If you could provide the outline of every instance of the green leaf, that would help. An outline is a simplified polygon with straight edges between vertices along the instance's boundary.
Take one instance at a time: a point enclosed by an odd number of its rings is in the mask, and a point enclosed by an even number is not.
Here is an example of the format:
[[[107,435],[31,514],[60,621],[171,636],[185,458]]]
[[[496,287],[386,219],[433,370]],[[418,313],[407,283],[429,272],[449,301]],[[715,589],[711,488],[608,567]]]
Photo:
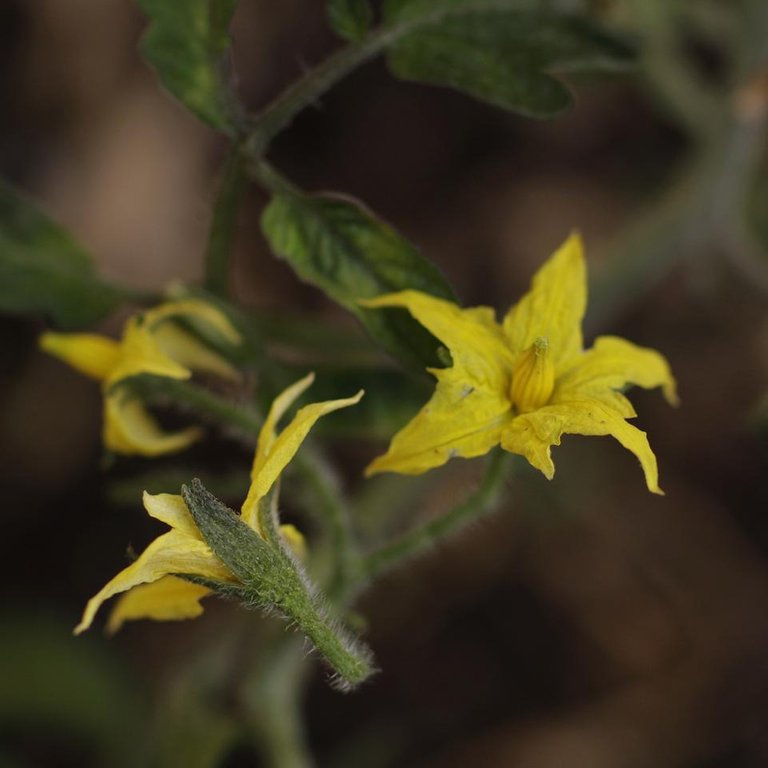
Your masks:
[[[353,201],[334,197],[283,193],[275,195],[262,216],[262,228],[274,252],[287,260],[301,278],[319,288],[358,317],[372,337],[393,354],[408,364],[421,369],[426,365],[438,365],[436,353],[439,343],[406,313],[395,310],[372,310],[359,307],[358,300],[405,289],[414,289],[450,300],[454,299],[452,290],[440,271],[394,230]]]
[[[203,537],[212,550],[240,581],[240,586],[192,578],[209,586],[226,597],[239,599],[247,606],[278,613],[292,623],[307,636],[338,675],[334,681],[339,688],[348,689],[360,683],[373,673],[369,649],[352,638],[336,621],[331,619],[316,588],[287,549],[264,539],[241,520],[239,516],[206,490],[197,479],[188,486],[182,486],[182,495]],[[271,525],[277,526],[276,507],[268,511],[273,517]]]
[[[373,12],[368,0],[329,0],[326,9],[329,22],[333,30],[341,37],[354,42],[362,40],[369,30],[373,17]]]
[[[0,311],[23,314],[41,313],[49,316],[55,324],[66,329],[87,325],[102,318],[115,308],[123,299],[121,291],[100,281],[88,255],[65,230],[53,221],[34,204],[0,178]]]
[[[138,0],[150,20],[150,25],[141,43],[142,54],[157,72],[164,86],[204,122],[229,134],[234,134],[238,118],[237,103],[230,87],[228,73],[228,54],[230,43],[228,28],[238,0]]]
[[[476,12],[469,3],[454,0],[455,9],[434,23],[421,26],[406,34],[389,50],[388,59],[390,70],[398,77],[461,90],[478,99],[528,117],[549,118],[560,114],[572,104],[572,97],[566,86],[549,73],[582,70],[615,69],[626,66],[632,54],[625,44],[601,31],[584,18],[531,12],[484,9]],[[408,4],[404,9],[411,12],[414,4]]]

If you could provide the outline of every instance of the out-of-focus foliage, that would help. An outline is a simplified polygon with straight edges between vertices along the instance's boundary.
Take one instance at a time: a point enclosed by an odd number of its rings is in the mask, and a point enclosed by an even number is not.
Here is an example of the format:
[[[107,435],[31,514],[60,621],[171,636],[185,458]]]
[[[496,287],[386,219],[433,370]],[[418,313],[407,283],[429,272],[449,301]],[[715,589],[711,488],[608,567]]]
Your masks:
[[[0,310],[22,314],[44,314],[60,327],[73,328],[96,322],[110,312],[122,299],[121,292],[99,279],[90,257],[65,230],[45,215],[37,206],[0,179]]]
[[[476,13],[450,13],[437,23],[428,25],[404,36],[388,53],[389,67],[397,77],[455,88],[496,106],[531,117],[544,118],[556,116],[572,105],[572,96],[567,87],[548,73],[625,67],[632,60],[631,50],[619,40],[609,36],[584,18],[543,13],[491,10],[485,9]]]
[[[228,76],[229,25],[238,0],[175,0],[171,3],[164,0],[139,0],[143,9],[150,19],[150,26],[141,44],[143,54],[156,70],[164,86],[202,120],[213,127],[228,133],[234,131],[237,120],[236,102],[230,88]]]
[[[329,0],[327,7],[328,20],[331,26],[341,37],[351,41],[358,41],[364,38],[370,27],[373,17],[372,9],[368,0]]]

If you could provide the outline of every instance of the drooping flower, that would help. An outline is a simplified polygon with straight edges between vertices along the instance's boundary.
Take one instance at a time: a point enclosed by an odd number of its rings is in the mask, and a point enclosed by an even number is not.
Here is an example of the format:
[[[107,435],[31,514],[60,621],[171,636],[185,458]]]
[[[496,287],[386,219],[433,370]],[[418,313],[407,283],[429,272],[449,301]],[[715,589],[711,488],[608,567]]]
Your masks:
[[[108,450],[121,454],[153,456],[185,449],[203,435],[199,428],[193,427],[171,433],[163,431],[141,401],[121,384],[130,377],[145,374],[184,380],[191,377],[193,371],[207,372],[228,379],[237,379],[239,374],[224,358],[173,321],[183,319],[193,321],[217,333],[229,343],[238,344],[241,336],[219,310],[202,300],[188,299],[169,302],[148,311],[133,315],[126,323],[120,342],[101,335],[82,333],[64,334],[48,332],[41,336],[40,345],[43,350],[61,359],[82,373],[101,382],[104,396],[103,443]]]
[[[461,308],[454,304],[411,289],[360,302],[367,307],[403,307],[449,349],[454,365],[444,369],[429,369],[438,381],[433,397],[405,427],[395,435],[386,454],[375,459],[366,470],[368,476],[385,470],[416,475],[441,465],[454,456],[475,457],[486,453],[496,446],[523,456],[550,480],[555,472],[550,447],[559,445],[562,434],[611,435],[640,460],[649,491],[660,494],[656,459],[644,433],[626,421],[637,415],[622,390],[630,384],[652,389],[660,385],[668,402],[676,404],[676,384],[665,358],[659,353],[614,336],[599,337],[592,348],[584,351],[581,324],[586,306],[586,270],[581,237],[574,233],[536,273],[530,289],[499,324],[491,307]]]
[[[236,583],[237,579],[212,551],[203,538],[184,500],[180,495],[166,494],[153,495],[145,492],[143,502],[149,515],[167,524],[172,529],[154,540],[134,562],[115,576],[88,602],[81,621],[75,630],[76,635],[89,628],[101,604],[117,594],[125,593],[112,611],[107,627],[113,633],[127,620],[142,618],[161,620],[193,618],[202,613],[201,599],[212,592],[208,587],[179,578],[178,574],[202,577],[211,580]],[[275,430],[277,422],[293,403],[312,383],[314,376],[310,374],[286,390],[275,399],[260,432],[251,473],[251,484],[240,514],[242,520],[264,539],[258,516],[258,504],[271,489],[317,420],[330,412],[356,404],[363,395],[362,390],[350,398],[314,403],[301,408],[290,423],[278,434]],[[280,530],[286,542],[300,558],[305,544],[301,535],[292,525],[282,525]]]

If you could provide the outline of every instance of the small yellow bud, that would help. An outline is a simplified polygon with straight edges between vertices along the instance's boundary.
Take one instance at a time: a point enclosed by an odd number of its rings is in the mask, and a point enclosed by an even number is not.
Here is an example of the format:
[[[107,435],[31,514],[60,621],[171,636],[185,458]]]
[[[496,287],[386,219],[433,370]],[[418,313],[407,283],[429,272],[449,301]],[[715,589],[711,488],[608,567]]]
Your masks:
[[[510,390],[510,397],[513,405],[518,413],[526,413],[541,407],[547,403],[552,394],[554,387],[554,368],[548,348],[548,341],[544,336],[536,339],[533,345],[521,354],[514,368]]]

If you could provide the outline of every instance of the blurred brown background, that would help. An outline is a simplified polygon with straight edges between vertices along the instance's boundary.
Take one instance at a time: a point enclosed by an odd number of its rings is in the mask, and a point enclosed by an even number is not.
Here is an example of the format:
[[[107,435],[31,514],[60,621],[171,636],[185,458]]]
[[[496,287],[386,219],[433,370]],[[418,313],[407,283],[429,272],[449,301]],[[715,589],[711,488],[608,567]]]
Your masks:
[[[447,273],[464,301],[506,309],[525,289],[533,271],[575,226],[586,238],[594,300],[587,318],[588,337],[613,332],[665,352],[678,378],[683,405],[672,411],[655,392],[632,396],[659,460],[664,498],[649,496],[633,458],[612,441],[570,437],[556,450],[557,478],[551,483],[523,468],[510,479],[507,507],[460,538],[377,585],[359,604],[382,672],[359,692],[345,697],[328,689],[317,671],[306,704],[309,735],[320,764],[332,766],[511,766],[515,768],[757,768],[768,765],[768,544],[765,417],[757,406],[768,389],[768,184],[765,177],[766,25],[764,3],[677,3],[678,55],[718,96],[718,123],[711,136],[674,97],[662,65],[665,51],[635,3],[603,3],[600,7],[650,41],[635,73],[574,81],[577,105],[567,116],[545,124],[507,115],[452,92],[393,81],[380,61],[364,66],[298,119],[273,147],[271,160],[306,189],[343,191],[359,197],[410,238]],[[34,350],[38,322],[0,317],[0,468],[4,598],[0,658],[39,670],[34,695],[5,689],[0,695],[0,760],[23,766],[99,765],[86,725],[60,719],[81,680],[69,668],[121,670],[149,718],[183,657],[215,632],[228,607],[212,607],[199,622],[176,625],[136,624],[113,639],[67,637],[85,601],[124,561],[126,542],[139,549],[157,533],[135,502],[117,501],[114,480],[127,482],[147,468],[139,459],[100,466],[98,387]],[[164,93],[135,50],[145,21],[129,0],[6,0],[0,8],[0,171],[38,199],[90,249],[107,278],[145,289],[198,279],[222,141]],[[334,47],[319,0],[242,1],[233,29],[240,91],[257,108]],[[255,189],[241,215],[235,292],[248,307],[284,309],[349,322],[269,255],[257,225],[264,194]],[[248,450],[221,438],[159,467],[227,469],[248,464]],[[460,463],[437,483],[426,509],[438,508],[471,481],[473,469]],[[149,731],[127,719],[120,725],[132,745],[148,740]],[[256,765],[246,748],[232,752],[226,766]],[[106,700],[103,718],[120,716]]]

